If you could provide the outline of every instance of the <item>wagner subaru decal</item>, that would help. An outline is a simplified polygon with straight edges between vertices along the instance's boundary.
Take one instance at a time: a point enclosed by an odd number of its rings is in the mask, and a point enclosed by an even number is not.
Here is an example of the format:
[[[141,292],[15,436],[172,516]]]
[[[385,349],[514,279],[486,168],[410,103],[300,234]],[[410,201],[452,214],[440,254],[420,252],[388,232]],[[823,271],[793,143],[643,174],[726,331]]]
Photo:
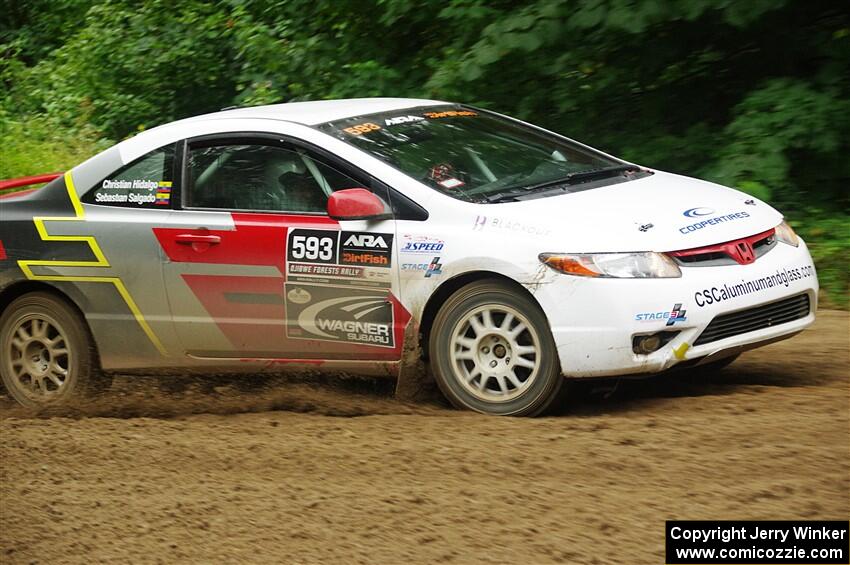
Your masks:
[[[291,338],[343,342],[388,347],[394,347],[393,331],[393,309],[386,290],[350,287],[345,287],[341,293],[339,287],[315,285],[305,285],[298,283],[286,283],[287,309],[287,336]]]
[[[357,232],[342,231],[340,237],[340,258],[339,263],[343,265],[356,265],[378,267],[391,267],[393,234],[383,233]]]

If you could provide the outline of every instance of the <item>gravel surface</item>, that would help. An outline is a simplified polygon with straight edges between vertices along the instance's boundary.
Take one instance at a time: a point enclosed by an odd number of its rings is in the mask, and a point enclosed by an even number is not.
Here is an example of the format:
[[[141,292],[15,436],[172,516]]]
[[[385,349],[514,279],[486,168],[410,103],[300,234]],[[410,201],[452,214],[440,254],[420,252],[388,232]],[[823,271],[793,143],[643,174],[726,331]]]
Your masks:
[[[624,383],[606,395],[585,384],[575,388],[554,416],[536,419],[494,418],[451,410],[439,400],[404,405],[391,399],[392,383],[323,377],[170,379],[149,377],[118,378],[110,394],[89,406],[54,414],[26,412],[0,397],[0,563],[378,563],[663,563],[665,519],[845,519],[850,513],[850,389],[847,312],[821,311],[815,327],[792,339],[744,354],[735,364],[713,375],[677,374]]]

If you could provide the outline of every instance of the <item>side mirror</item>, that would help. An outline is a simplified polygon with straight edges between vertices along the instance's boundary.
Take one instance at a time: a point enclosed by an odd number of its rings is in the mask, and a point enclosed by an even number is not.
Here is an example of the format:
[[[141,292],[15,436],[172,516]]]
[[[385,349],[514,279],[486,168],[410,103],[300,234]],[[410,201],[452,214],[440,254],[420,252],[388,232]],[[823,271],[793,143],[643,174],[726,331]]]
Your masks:
[[[365,188],[353,188],[336,191],[329,196],[327,208],[328,214],[332,219],[343,220],[370,220],[387,219],[392,217],[384,203],[380,198]]]

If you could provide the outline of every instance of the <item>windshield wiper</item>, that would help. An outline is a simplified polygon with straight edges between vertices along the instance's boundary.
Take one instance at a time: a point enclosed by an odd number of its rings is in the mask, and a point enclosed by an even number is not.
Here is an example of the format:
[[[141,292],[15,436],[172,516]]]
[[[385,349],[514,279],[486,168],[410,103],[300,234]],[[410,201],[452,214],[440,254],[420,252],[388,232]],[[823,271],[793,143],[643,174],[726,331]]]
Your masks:
[[[578,180],[587,180],[596,177],[602,177],[609,176],[615,173],[620,173],[630,171],[639,171],[641,168],[635,165],[624,164],[570,173],[563,177],[557,179],[523,187],[522,190],[527,191],[531,191],[561,185],[566,185]]]
[[[557,179],[527,186],[514,186],[507,190],[483,196],[483,200],[488,203],[501,202],[515,199],[524,193],[547,188],[563,185],[567,185],[577,180],[586,180],[595,177],[603,177],[618,173],[630,171],[637,171],[641,170],[639,166],[624,164],[570,173]]]
[[[513,200],[522,193],[522,189],[516,189],[512,190],[501,192],[484,196],[483,200],[488,203],[502,202],[509,200]]]

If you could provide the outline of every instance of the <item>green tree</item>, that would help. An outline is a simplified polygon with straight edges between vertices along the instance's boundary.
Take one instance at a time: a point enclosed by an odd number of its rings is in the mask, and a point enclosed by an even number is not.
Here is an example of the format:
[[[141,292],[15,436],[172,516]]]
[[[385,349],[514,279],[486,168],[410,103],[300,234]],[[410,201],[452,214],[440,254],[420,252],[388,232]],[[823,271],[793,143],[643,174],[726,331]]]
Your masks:
[[[777,204],[809,238],[822,276],[836,301],[847,303],[847,230],[850,135],[850,13],[842,3],[826,0],[299,0],[105,0],[35,0],[28,2],[0,0],[4,18],[0,23],[0,121],[0,141],[15,151],[41,152],[64,137],[80,151],[131,135],[138,129],[228,106],[342,97],[411,96],[463,101],[522,117],[639,163],[735,186]],[[72,164],[77,150],[41,162]],[[4,157],[8,172],[24,166],[25,159]]]

